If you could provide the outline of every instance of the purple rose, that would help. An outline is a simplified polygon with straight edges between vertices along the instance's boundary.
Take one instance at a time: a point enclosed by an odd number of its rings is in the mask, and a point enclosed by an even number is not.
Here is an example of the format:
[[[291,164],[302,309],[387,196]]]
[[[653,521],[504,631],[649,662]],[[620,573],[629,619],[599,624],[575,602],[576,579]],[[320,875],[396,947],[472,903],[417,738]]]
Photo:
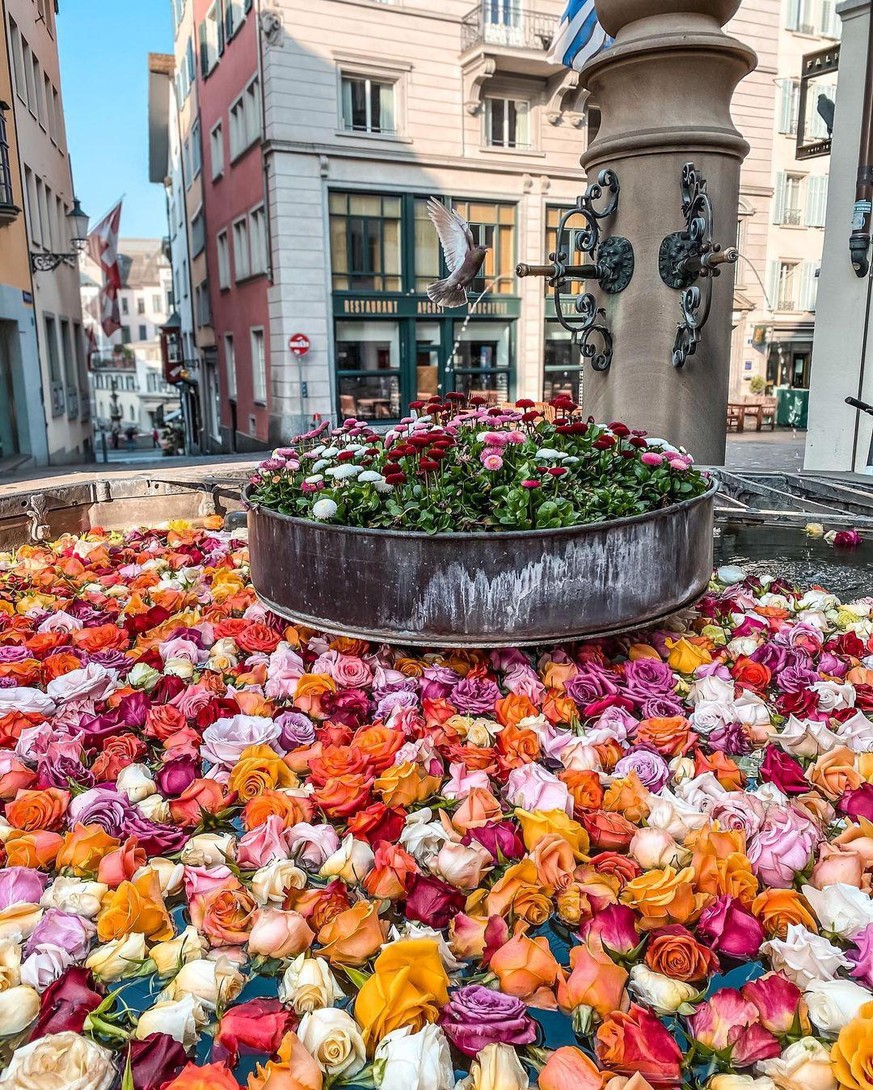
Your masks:
[[[108,834],[123,840],[130,834],[127,826],[134,812],[126,796],[116,791],[103,788],[93,788],[75,797],[71,802],[69,808],[70,823],[78,822],[82,824],[97,824]]]
[[[422,699],[444,699],[448,697],[461,678],[456,672],[446,667],[433,666],[425,669],[420,684],[420,694]]]
[[[783,692],[796,693],[804,691],[810,686],[819,680],[818,676],[813,670],[800,666],[789,666],[779,672],[777,676],[778,685]]]
[[[667,764],[659,754],[650,750],[641,748],[630,751],[616,763],[614,771],[616,776],[623,777],[628,776],[631,772],[635,772],[644,786],[653,792],[658,792],[666,783],[669,777],[669,769]]]
[[[684,709],[680,702],[673,697],[667,696],[654,696],[644,701],[640,709],[643,718],[667,718],[684,714]]]
[[[89,951],[92,939],[96,932],[96,927],[89,921],[73,913],[66,912],[49,907],[25,944],[25,955],[28,956],[41,946],[52,945],[62,948],[77,961],[83,960]]]
[[[851,975],[859,980],[868,987],[873,988],[873,924],[868,924],[864,929],[853,937],[852,941],[854,946],[846,951],[846,956],[852,964]]]
[[[387,693],[379,699],[376,708],[376,718],[380,720],[386,720],[396,708],[412,709],[418,707],[418,696],[413,692],[400,690]]]
[[[31,657],[31,654],[25,647],[17,645],[7,645],[0,647],[0,663],[19,663]]]
[[[849,668],[847,663],[836,655],[829,651],[826,651],[821,654],[818,664],[818,668],[821,673],[837,677],[843,677],[847,672]]]
[[[487,713],[493,713],[496,701],[500,699],[500,689],[494,681],[488,679],[467,677],[458,682],[451,695],[451,702],[462,714],[473,715],[483,715]]]
[[[298,747],[311,745],[315,741],[316,731],[313,722],[303,713],[287,711],[276,717],[274,721],[282,729],[278,740],[283,748],[290,751]]]
[[[711,749],[720,751],[728,754],[743,755],[751,751],[751,744],[744,725],[740,723],[730,723],[717,726],[707,738]]]
[[[148,712],[152,702],[150,696],[143,692],[135,692],[123,698],[118,705],[119,718],[126,726],[132,728],[144,726]]]
[[[70,781],[84,788],[90,788],[94,786],[96,781],[92,772],[84,767],[79,760],[72,757],[62,755],[51,759],[44,755],[40,759],[37,766],[38,778],[36,786],[40,789],[52,787],[68,789]]]
[[[200,761],[189,756],[167,762],[156,775],[155,780],[159,792],[166,798],[176,798],[186,790],[198,775],[200,771]]]
[[[609,674],[601,668],[589,663],[580,668],[579,672],[565,683],[565,692],[577,705],[582,706],[593,703],[603,697],[617,694],[619,690],[613,675]]]
[[[134,661],[123,652],[115,650],[98,651],[91,655],[90,660],[108,669],[113,669],[123,676],[127,675],[133,667]]]
[[[503,1043],[517,1046],[531,1044],[537,1037],[536,1024],[527,1012],[525,1005],[520,999],[489,988],[474,984],[459,988],[452,995],[441,1016],[441,1024],[448,1038],[461,1053],[473,1057],[489,1044]]]
[[[787,665],[788,652],[785,648],[773,643],[766,643],[755,649],[749,657],[755,662],[766,666],[776,674]]]
[[[666,663],[658,659],[642,658],[624,663],[624,693],[638,703],[659,696],[668,696],[675,691],[675,681],[672,670]]]
[[[38,904],[48,881],[48,876],[40,873],[34,869],[22,867],[8,867],[0,870],[0,911],[16,903]]]

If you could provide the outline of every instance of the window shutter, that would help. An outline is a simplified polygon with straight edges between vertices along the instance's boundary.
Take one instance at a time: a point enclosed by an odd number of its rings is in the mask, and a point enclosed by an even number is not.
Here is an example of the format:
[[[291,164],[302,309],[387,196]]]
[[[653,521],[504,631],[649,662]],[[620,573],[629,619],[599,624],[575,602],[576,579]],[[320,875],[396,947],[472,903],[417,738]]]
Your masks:
[[[773,197],[773,211],[772,222],[776,224],[781,224],[784,218],[785,204],[785,192],[786,176],[784,172],[777,172],[776,181]]]
[[[786,23],[786,29],[796,31],[798,27],[799,23],[800,7],[803,0],[788,0],[787,16]]]
[[[224,0],[218,0],[217,7],[217,16],[218,54],[220,56],[224,54],[226,37],[225,32],[225,9]]]
[[[806,224],[812,227],[824,227],[825,223],[827,188],[827,175],[813,175],[808,178],[808,198]]]
[[[804,308],[808,311],[815,312],[817,299],[818,278],[816,274],[819,265],[815,262],[807,262],[805,266],[806,272],[806,296],[804,300]]]
[[[201,22],[199,29],[199,45],[201,74],[204,78],[208,75],[209,69],[208,42],[206,22]]]
[[[780,115],[779,132],[787,134],[791,132],[792,113],[793,109],[792,96],[792,81],[789,79],[782,79],[778,81],[780,89]]]
[[[766,289],[768,309],[775,310],[779,309],[779,267],[780,263],[776,260],[772,260],[768,262],[767,278],[767,287]]]
[[[228,41],[232,38],[234,30],[234,5],[233,0],[226,0],[226,4],[224,12],[225,40]]]

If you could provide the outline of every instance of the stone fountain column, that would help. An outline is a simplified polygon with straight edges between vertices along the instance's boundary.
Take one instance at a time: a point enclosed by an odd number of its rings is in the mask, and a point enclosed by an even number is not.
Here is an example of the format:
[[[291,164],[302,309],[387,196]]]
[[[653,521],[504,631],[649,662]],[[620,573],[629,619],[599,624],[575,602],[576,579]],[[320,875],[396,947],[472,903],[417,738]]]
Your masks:
[[[618,210],[606,227],[608,234],[628,237],[635,251],[635,274],[622,294],[605,294],[589,281],[588,287],[605,311],[614,342],[614,357],[608,371],[585,370],[584,409],[602,422],[619,418],[688,449],[700,463],[718,465],[724,461],[730,359],[734,269],[725,263],[714,281],[711,312],[696,350],[679,369],[670,360],[680,314],[680,291],[667,287],[659,275],[659,251],[665,235],[683,230],[681,180],[683,165],[692,161],[706,181],[713,211],[713,238],[723,249],[736,244],[740,165],[750,149],[732,122],[729,104],[738,82],[754,68],[757,58],[750,48],[724,33],[722,26],[738,11],[740,0],[596,0],[599,21],[616,42],[586,65],[580,76],[602,113],[601,131],[580,159],[592,183],[603,168],[615,170],[620,186]]]

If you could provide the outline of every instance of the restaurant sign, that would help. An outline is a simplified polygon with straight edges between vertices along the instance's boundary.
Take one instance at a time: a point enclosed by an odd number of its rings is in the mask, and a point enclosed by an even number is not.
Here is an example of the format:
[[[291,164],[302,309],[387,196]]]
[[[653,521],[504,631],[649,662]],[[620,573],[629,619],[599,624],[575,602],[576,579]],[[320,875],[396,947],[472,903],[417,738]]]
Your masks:
[[[481,299],[472,309],[465,307],[448,309],[442,308],[426,297],[410,295],[384,295],[354,296],[335,293],[333,297],[334,317],[406,317],[439,316],[463,318],[470,314],[474,317],[515,319],[520,315],[520,300],[516,297],[493,297]]]

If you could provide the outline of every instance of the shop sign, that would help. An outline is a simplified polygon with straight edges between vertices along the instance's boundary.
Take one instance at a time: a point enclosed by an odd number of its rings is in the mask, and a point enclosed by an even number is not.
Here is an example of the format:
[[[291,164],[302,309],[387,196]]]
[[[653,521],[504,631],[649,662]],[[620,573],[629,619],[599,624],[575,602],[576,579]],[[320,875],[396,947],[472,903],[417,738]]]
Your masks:
[[[335,293],[333,297],[333,310],[336,317],[354,316],[375,317],[419,317],[424,316],[458,318],[463,318],[470,314],[474,317],[498,317],[510,319],[519,317],[520,311],[520,300],[516,297],[483,298],[472,308],[461,308],[445,309],[423,296],[351,296]]]

